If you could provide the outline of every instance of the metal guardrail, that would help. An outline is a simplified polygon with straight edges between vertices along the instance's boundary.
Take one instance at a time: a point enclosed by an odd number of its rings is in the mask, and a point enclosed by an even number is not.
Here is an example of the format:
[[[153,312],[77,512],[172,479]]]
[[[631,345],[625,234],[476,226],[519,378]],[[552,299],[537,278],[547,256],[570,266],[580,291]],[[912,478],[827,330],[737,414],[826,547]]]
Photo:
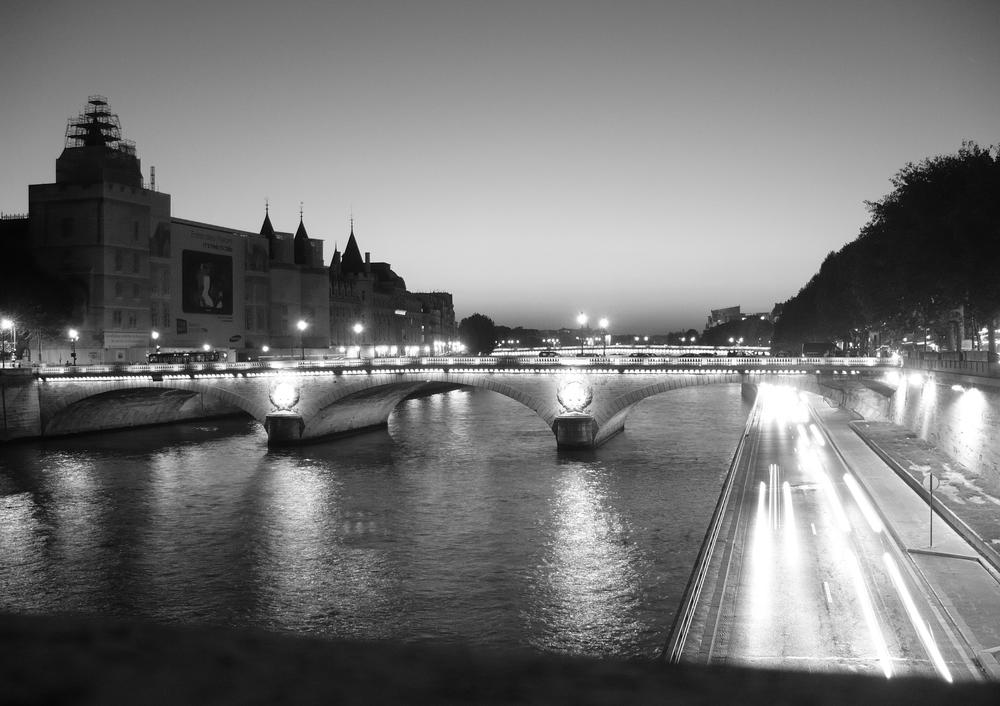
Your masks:
[[[714,553],[735,483],[743,464],[743,457],[747,442],[760,418],[760,401],[758,396],[748,418],[746,426],[735,451],[722,487],[719,499],[697,556],[692,573],[689,579],[660,657],[671,663],[679,663],[701,596],[701,592],[707,578],[711,559]]]

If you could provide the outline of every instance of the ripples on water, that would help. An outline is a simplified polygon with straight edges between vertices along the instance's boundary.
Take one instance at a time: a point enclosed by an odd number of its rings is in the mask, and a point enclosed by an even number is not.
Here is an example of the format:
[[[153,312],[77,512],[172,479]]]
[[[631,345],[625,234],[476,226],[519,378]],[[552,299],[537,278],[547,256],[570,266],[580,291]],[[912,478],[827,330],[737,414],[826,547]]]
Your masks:
[[[500,394],[463,390],[403,402],[391,416],[387,430],[295,449],[267,451],[264,431],[250,421],[233,419],[0,447],[0,610],[19,612],[81,611],[175,622],[252,626],[337,637],[453,643],[595,655],[652,656],[662,647],[747,414],[736,385],[681,389],[643,401],[627,420],[626,431],[593,453],[557,454],[554,436],[534,413]]]

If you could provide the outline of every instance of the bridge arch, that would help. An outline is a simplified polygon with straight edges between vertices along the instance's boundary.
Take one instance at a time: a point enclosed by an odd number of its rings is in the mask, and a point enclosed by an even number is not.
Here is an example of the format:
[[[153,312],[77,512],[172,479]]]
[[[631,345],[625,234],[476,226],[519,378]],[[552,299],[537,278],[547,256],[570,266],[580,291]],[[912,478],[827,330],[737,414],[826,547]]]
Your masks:
[[[268,408],[255,399],[205,381],[196,380],[162,383],[138,379],[117,380],[114,386],[103,383],[69,388],[47,394],[41,407],[40,428],[42,437],[166,423],[243,412],[263,423]]]
[[[321,437],[385,425],[393,411],[403,399],[413,394],[442,384],[462,388],[483,389],[503,395],[533,410],[550,428],[557,412],[555,406],[517,386],[485,374],[470,374],[450,375],[443,373],[433,373],[416,380],[412,376],[394,375],[366,376],[342,385],[338,385],[298,408],[304,422],[300,432],[302,439]]]

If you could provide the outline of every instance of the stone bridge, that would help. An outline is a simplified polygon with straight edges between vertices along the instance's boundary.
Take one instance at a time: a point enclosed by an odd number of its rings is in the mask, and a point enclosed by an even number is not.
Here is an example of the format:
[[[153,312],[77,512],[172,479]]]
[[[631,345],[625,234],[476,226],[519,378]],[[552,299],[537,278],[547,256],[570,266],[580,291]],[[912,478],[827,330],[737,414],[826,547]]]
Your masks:
[[[623,429],[630,411],[645,398],[683,387],[730,383],[780,382],[819,392],[838,379],[873,379],[895,364],[888,360],[868,358],[727,358],[627,360],[577,360],[473,358],[383,359],[372,361],[278,361],[270,363],[210,364],[39,369],[32,377],[37,396],[38,437],[159,423],[243,411],[265,426],[269,445],[299,443],[385,425],[395,406],[407,396],[449,385],[486,389],[509,397],[532,409],[552,429],[559,447],[596,447]]]

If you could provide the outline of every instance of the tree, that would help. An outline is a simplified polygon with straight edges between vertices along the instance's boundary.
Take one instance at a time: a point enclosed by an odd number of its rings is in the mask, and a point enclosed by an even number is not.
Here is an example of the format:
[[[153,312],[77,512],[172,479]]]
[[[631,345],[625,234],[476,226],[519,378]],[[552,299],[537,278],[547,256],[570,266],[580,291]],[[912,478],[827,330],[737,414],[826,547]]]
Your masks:
[[[465,345],[469,352],[478,355],[489,355],[494,349],[496,342],[496,327],[492,319],[479,313],[475,313],[460,322],[458,329],[460,339]]]
[[[42,269],[34,259],[28,247],[27,234],[9,228],[0,230],[0,239],[6,254],[0,261],[0,314],[12,320],[16,326],[17,352],[13,351],[10,341],[6,342],[4,356],[12,354],[23,358],[29,349],[37,350],[39,339],[66,339],[69,325],[74,321],[75,313],[85,305],[86,288],[78,278],[71,276],[56,277]]]
[[[980,322],[992,322],[1000,312],[1000,278],[995,276],[1000,262],[1000,161],[1000,150],[965,142],[957,154],[927,158],[917,164],[909,163],[892,178],[893,191],[877,201],[867,203],[871,216],[858,238],[824,260],[819,272],[785,306],[775,337],[784,346],[813,337],[843,340],[864,338],[867,328],[904,333],[951,327],[956,309]]]

